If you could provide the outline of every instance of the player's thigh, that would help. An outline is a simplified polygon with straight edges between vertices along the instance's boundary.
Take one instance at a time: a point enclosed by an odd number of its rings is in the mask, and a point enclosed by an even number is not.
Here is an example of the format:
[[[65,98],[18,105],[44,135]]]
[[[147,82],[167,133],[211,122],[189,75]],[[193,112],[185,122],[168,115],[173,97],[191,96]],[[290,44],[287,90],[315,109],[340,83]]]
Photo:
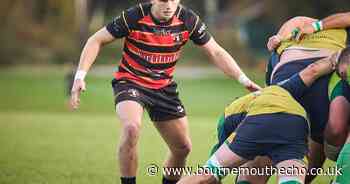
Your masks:
[[[219,147],[219,148],[211,157],[207,163],[207,165],[211,163],[217,163],[221,166],[219,167],[230,168],[238,167],[246,163],[248,160],[240,156],[233,151],[231,149],[228,144],[224,144]]]
[[[128,100],[129,101],[125,101],[119,102],[116,106],[116,112],[121,124],[120,135],[120,144],[119,146],[125,151],[127,147],[134,148],[137,144],[140,133],[141,127],[142,122],[141,122],[143,111],[143,109],[141,105],[137,102]]]
[[[138,102],[130,100],[125,100],[127,101],[122,101],[117,104],[116,107],[116,112],[119,119],[123,127],[126,126],[130,126],[130,124],[134,124],[135,125],[140,126],[141,124],[143,113],[144,110],[143,109],[142,105]]]
[[[134,124],[136,125],[141,123],[143,113],[144,89],[142,87],[130,82],[122,80],[115,80],[115,78],[112,82],[112,86],[114,94],[114,100],[116,113],[122,124],[122,126],[129,126],[130,124]]]
[[[169,147],[170,151],[179,151],[183,152],[184,151],[189,152],[191,148],[191,141],[189,133],[188,121],[186,116],[184,117],[172,120],[165,121],[159,122],[155,122],[154,124],[157,129],[162,137]]]

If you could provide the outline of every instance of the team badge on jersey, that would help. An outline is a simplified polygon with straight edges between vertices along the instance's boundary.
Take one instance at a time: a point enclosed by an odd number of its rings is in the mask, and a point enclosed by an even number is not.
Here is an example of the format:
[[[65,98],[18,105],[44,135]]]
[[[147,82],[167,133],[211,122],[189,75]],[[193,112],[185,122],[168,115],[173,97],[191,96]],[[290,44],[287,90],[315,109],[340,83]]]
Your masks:
[[[176,33],[172,35],[174,40],[174,42],[179,43],[183,42],[184,39],[182,34],[180,33]]]
[[[129,93],[131,97],[135,97],[135,98],[141,95],[140,94],[136,89],[129,89],[128,92]]]
[[[179,105],[180,106],[177,106],[178,113],[179,112],[181,113],[184,112],[184,108],[183,107]]]

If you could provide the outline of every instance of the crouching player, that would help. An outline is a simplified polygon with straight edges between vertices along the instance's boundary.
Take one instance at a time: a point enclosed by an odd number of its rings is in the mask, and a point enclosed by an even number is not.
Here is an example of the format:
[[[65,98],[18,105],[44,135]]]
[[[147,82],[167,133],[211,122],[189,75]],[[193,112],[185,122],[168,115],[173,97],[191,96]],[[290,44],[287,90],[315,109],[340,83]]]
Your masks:
[[[227,168],[236,168],[258,156],[268,156],[272,161],[274,166],[281,170],[291,166],[300,171],[305,170],[306,165],[304,164],[303,159],[307,152],[307,139],[309,132],[309,125],[306,119],[306,112],[300,104],[295,100],[301,97],[306,89],[320,76],[330,73],[334,67],[336,62],[336,53],[331,57],[323,59],[310,65],[299,73],[290,78],[278,84],[263,89],[259,92],[252,93],[236,100],[225,110],[226,115],[224,125],[226,130],[221,133],[219,144],[222,144],[209,159],[204,167],[211,170],[211,174],[200,174],[183,178],[179,183],[184,184],[189,183],[193,184],[200,183],[218,183],[227,174]],[[281,173],[278,173],[279,184],[300,184],[304,183],[305,173]],[[235,131],[235,135],[230,143],[224,144],[223,138],[227,137],[232,131]]]

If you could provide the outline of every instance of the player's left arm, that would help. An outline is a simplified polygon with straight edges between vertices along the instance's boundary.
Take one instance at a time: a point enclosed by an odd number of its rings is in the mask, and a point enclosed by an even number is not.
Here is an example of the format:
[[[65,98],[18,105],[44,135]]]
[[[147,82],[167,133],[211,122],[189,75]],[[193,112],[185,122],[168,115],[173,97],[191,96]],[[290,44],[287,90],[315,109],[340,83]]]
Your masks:
[[[250,91],[255,91],[260,89],[260,87],[249,79],[240,68],[234,59],[219,45],[211,35],[208,30],[207,26],[201,20],[198,15],[193,12],[194,11],[188,10],[190,11],[186,11],[187,17],[185,21],[186,26],[190,34],[190,39],[206,53],[210,59],[219,69],[232,78],[238,80],[242,84]]]
[[[329,57],[318,60],[318,61],[311,64],[300,72],[299,74],[306,86],[311,86],[313,82],[322,76],[330,73],[336,69],[336,64],[337,66],[338,59],[340,52],[336,52]]]
[[[337,52],[331,56],[326,58],[321,59],[309,65],[304,69],[300,72],[294,75],[290,78],[286,80],[279,83],[277,84],[279,85],[288,91],[295,98],[301,98],[306,90],[312,85],[314,81],[315,81],[320,77],[327,74],[331,73],[336,67],[336,63],[337,59],[336,59],[339,53]]]
[[[217,43],[214,38],[212,38],[205,44],[200,46],[200,47],[208,56],[213,63],[221,70],[226,74],[232,78],[236,79],[237,80],[242,84],[250,91],[255,91],[260,89],[260,86],[259,86],[249,79],[241,69],[237,63],[230,54]]]

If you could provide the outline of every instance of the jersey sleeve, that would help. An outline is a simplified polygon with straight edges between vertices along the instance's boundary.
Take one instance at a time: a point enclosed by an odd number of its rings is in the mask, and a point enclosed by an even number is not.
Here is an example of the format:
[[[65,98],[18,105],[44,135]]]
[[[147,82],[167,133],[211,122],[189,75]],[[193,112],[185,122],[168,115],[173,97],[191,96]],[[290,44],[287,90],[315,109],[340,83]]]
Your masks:
[[[280,57],[277,52],[274,51],[272,52],[267,64],[266,65],[265,82],[266,85],[269,86],[271,85],[271,79],[272,75],[271,77],[273,71],[275,67],[278,63],[280,59]]]
[[[140,6],[134,6],[122,12],[119,16],[115,17],[113,21],[110,22],[106,25],[106,29],[116,38],[122,38],[128,36],[131,30],[134,28],[139,17],[141,17]]]
[[[308,88],[305,84],[301,78],[299,74],[296,74],[291,77],[290,78],[280,82],[277,84],[289,92],[296,100],[300,100],[300,99]]]
[[[190,38],[194,43],[198,45],[202,45],[206,44],[210,40],[212,36],[211,36],[205,23],[201,21],[201,20],[198,15],[193,12],[192,10],[188,10],[188,14],[186,22],[187,27],[190,33]]]
[[[128,35],[129,33],[128,25],[125,17],[125,13],[124,11],[112,21],[106,25],[106,28],[110,34],[111,34],[116,38],[122,38]]]

